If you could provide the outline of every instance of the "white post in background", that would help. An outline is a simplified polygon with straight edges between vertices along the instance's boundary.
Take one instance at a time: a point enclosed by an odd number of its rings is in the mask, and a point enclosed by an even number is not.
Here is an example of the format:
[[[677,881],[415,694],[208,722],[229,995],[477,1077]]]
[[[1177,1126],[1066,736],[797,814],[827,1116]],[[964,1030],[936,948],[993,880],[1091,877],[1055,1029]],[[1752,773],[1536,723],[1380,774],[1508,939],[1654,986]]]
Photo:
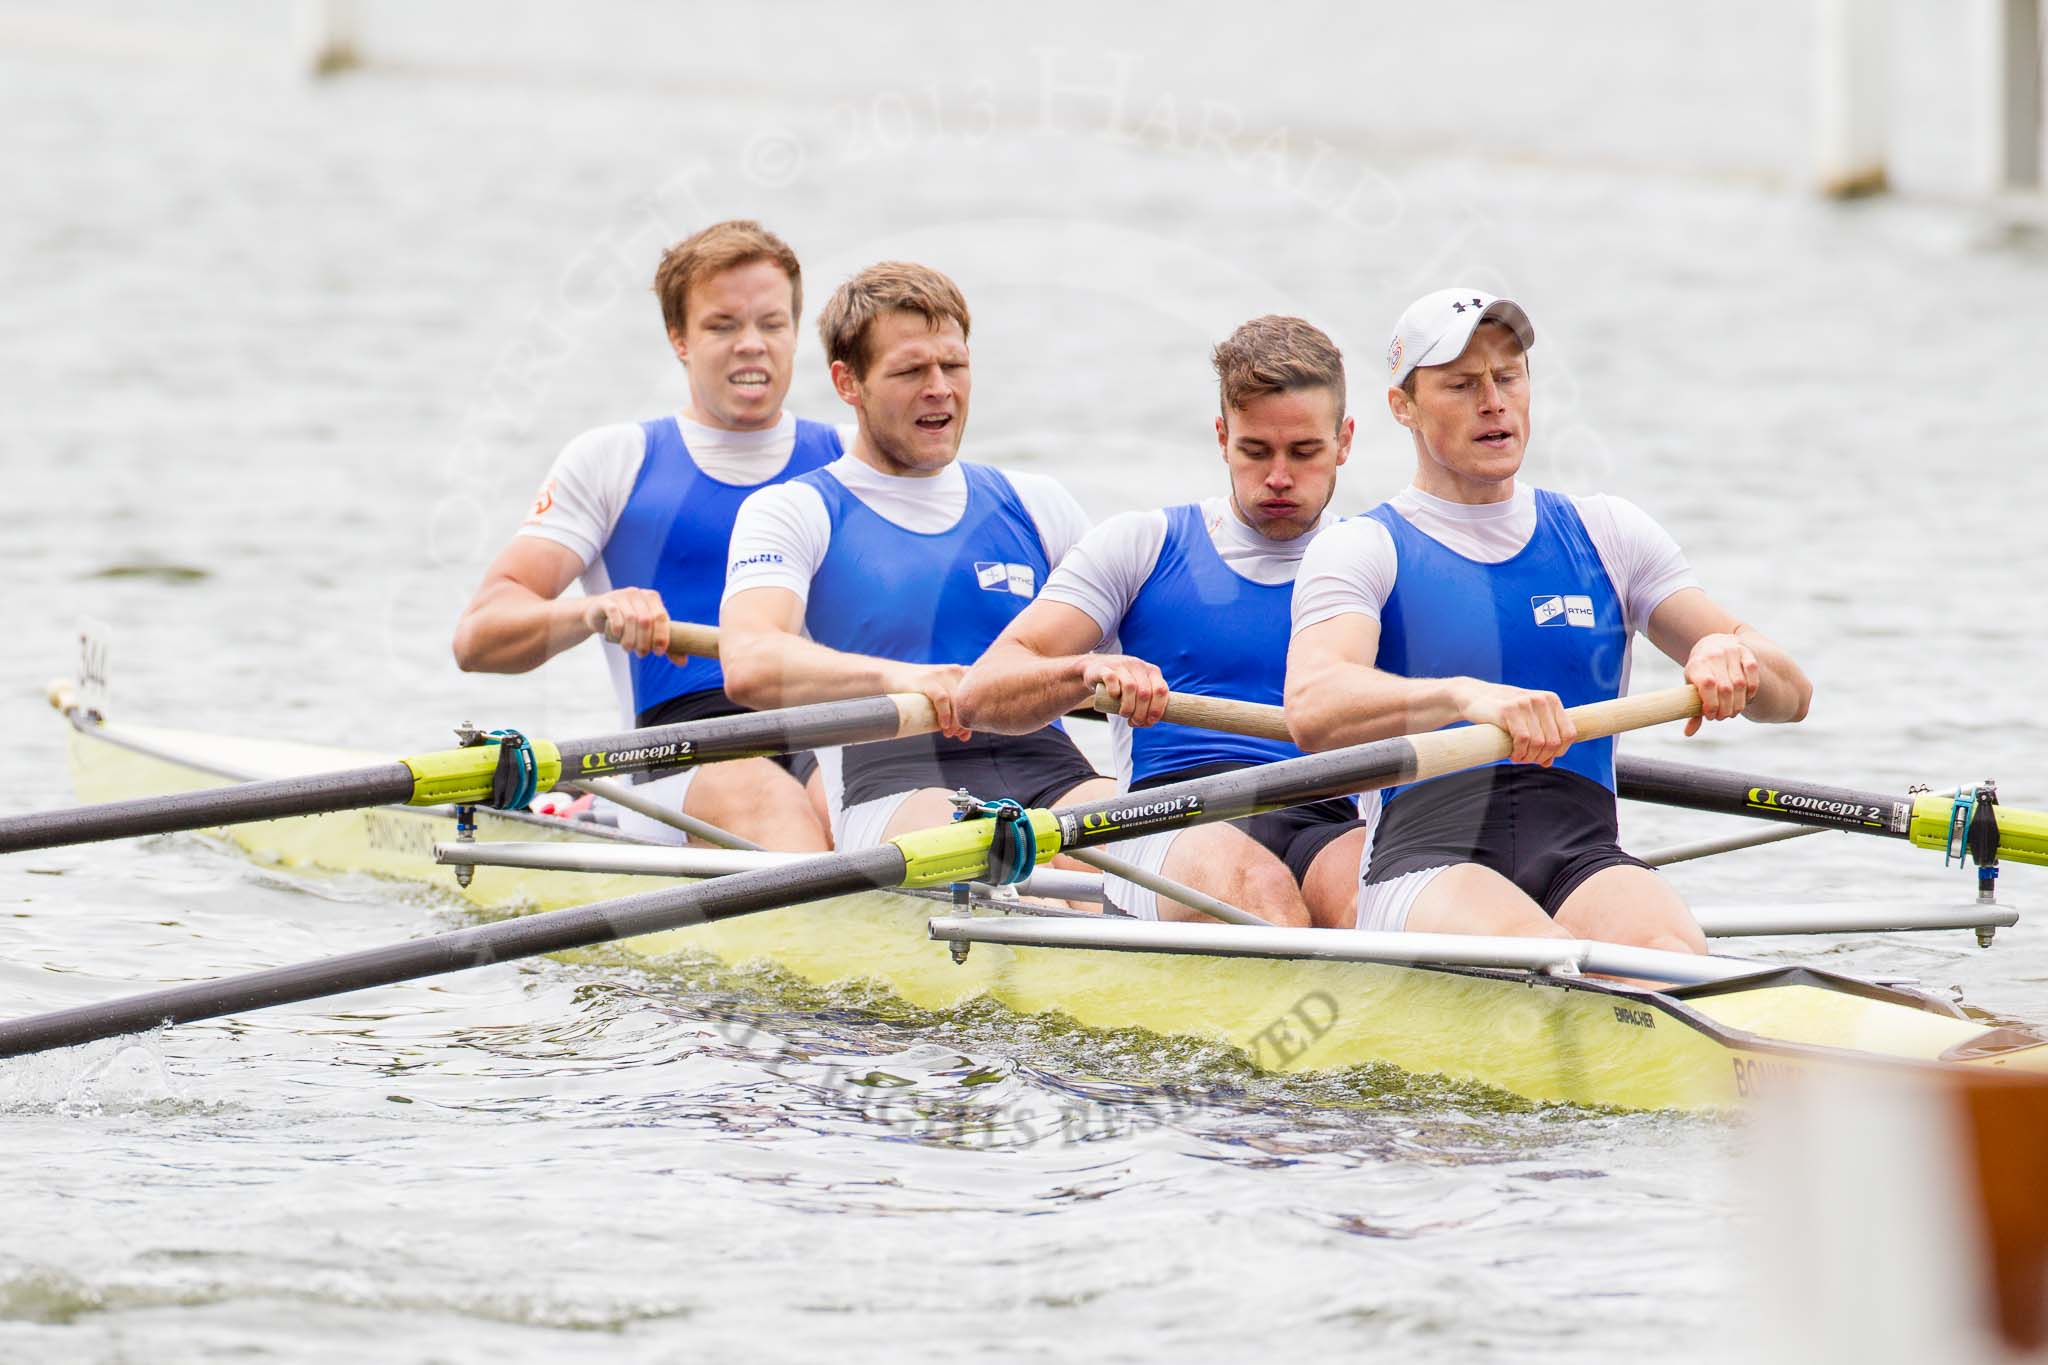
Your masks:
[[[1880,193],[1886,189],[1887,104],[1890,91],[1889,54],[1890,5],[1866,0],[1817,0],[1816,183],[1823,195],[1844,198]]]
[[[362,60],[360,43],[361,13],[358,0],[299,0],[296,14],[294,60],[299,70],[313,77],[330,76],[359,66]]]
[[[2003,190],[2040,189],[2043,183],[2043,53],[2044,33],[2040,0],[1993,0],[1999,11],[1994,21],[1995,77],[1993,82],[1996,188]]]

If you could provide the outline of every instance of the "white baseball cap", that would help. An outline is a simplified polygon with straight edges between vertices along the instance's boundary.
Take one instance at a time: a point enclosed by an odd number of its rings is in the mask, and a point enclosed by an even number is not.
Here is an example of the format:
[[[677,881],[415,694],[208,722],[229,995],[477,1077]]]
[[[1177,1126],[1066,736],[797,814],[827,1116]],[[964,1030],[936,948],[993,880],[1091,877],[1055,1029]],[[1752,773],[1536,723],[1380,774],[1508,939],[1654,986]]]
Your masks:
[[[1447,288],[1424,296],[1411,303],[1398,320],[1387,354],[1391,385],[1400,386],[1413,369],[1450,363],[1462,355],[1480,321],[1496,320],[1508,326],[1516,335],[1525,351],[1533,346],[1536,334],[1524,310],[1517,303],[1471,288]]]

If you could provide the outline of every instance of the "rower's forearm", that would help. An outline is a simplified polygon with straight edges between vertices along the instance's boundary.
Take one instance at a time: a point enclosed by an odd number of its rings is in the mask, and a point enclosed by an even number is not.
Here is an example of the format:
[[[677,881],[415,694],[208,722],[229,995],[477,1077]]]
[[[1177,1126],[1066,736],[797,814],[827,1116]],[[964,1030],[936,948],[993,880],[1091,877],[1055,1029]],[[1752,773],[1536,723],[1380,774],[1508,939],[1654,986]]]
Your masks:
[[[1462,719],[1461,679],[1407,678],[1349,664],[1296,681],[1290,674],[1284,702],[1288,728],[1298,746],[1312,752],[1438,729]]]
[[[1756,695],[1745,709],[1745,714],[1755,721],[1770,723],[1796,722],[1805,719],[1811,704],[1812,684],[1803,671],[1777,644],[1753,629],[1744,626],[1736,635],[1756,658],[1759,666],[1759,687]]]
[[[954,701],[962,724],[972,729],[1004,734],[1031,734],[1085,703],[1091,692],[1083,680],[1086,656],[1048,658],[998,643],[967,672]]]
[[[898,666],[887,660],[840,652],[796,635],[780,632],[741,633],[721,630],[720,653],[727,695],[734,701],[755,711],[872,695],[889,690],[888,677]]]
[[[458,622],[452,648],[458,667],[468,672],[521,673],[538,667],[548,659],[589,637],[591,632],[583,618],[582,603],[573,599],[544,599],[527,590],[507,588],[474,601]]]

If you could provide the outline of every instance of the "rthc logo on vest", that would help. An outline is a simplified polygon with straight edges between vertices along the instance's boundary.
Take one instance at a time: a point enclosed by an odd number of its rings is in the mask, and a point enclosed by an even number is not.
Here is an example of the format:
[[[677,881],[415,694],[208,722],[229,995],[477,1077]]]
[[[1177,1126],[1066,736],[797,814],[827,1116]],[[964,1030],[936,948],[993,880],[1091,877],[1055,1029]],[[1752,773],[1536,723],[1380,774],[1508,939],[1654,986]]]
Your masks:
[[[1535,623],[1540,627],[1564,625],[1592,629],[1595,625],[1594,607],[1589,595],[1537,595],[1530,598]]]
[[[1035,572],[1031,565],[999,562],[977,561],[974,565],[979,586],[985,591],[1006,592],[1029,599],[1035,595]]]

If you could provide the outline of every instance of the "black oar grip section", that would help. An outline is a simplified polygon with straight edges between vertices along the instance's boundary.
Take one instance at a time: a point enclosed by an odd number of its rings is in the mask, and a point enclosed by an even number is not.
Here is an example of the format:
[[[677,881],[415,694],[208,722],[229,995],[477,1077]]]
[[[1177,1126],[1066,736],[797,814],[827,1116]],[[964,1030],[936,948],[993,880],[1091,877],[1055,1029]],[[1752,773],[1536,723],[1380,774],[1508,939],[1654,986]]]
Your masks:
[[[904,720],[896,700],[883,696],[813,704],[770,712],[748,713],[644,728],[560,745],[562,781],[671,769],[698,764],[897,738]]]
[[[362,769],[303,777],[234,784],[213,790],[132,799],[93,807],[40,812],[0,819],[0,853],[198,829],[407,801],[413,793],[414,774],[404,763],[395,763]]]
[[[899,884],[904,876],[903,854],[893,845],[883,845],[615,900],[524,917],[306,963],[263,970],[220,981],[192,984],[0,1023],[0,1057],[18,1056],[188,1022],[381,986],[519,958],[564,951],[708,921]]]
[[[543,741],[533,743],[549,755],[537,758],[522,745],[512,756],[521,763],[534,759],[532,772],[503,768],[508,759],[503,745],[495,759],[501,766],[498,783],[492,785],[475,749],[437,751],[400,762],[334,773],[240,783],[211,791],[189,792],[0,819],[0,853],[243,823],[390,804],[473,803],[496,793],[496,804],[516,808],[531,799],[521,775],[537,790],[550,790],[564,781],[644,771],[663,771],[706,762],[889,739],[918,731],[899,697],[881,696],[651,727],[550,747]],[[930,710],[920,697],[908,700]]]
[[[1061,807],[1053,812],[1059,823],[1062,847],[1087,847],[1167,829],[1239,817],[1392,785],[1416,776],[1419,755],[1409,738],[1399,737],[1150,788],[1094,802]]]
[[[1910,837],[1913,809],[1912,798],[1697,767],[1652,759],[1617,756],[1616,788],[1620,797],[1657,804],[1902,838]]]

